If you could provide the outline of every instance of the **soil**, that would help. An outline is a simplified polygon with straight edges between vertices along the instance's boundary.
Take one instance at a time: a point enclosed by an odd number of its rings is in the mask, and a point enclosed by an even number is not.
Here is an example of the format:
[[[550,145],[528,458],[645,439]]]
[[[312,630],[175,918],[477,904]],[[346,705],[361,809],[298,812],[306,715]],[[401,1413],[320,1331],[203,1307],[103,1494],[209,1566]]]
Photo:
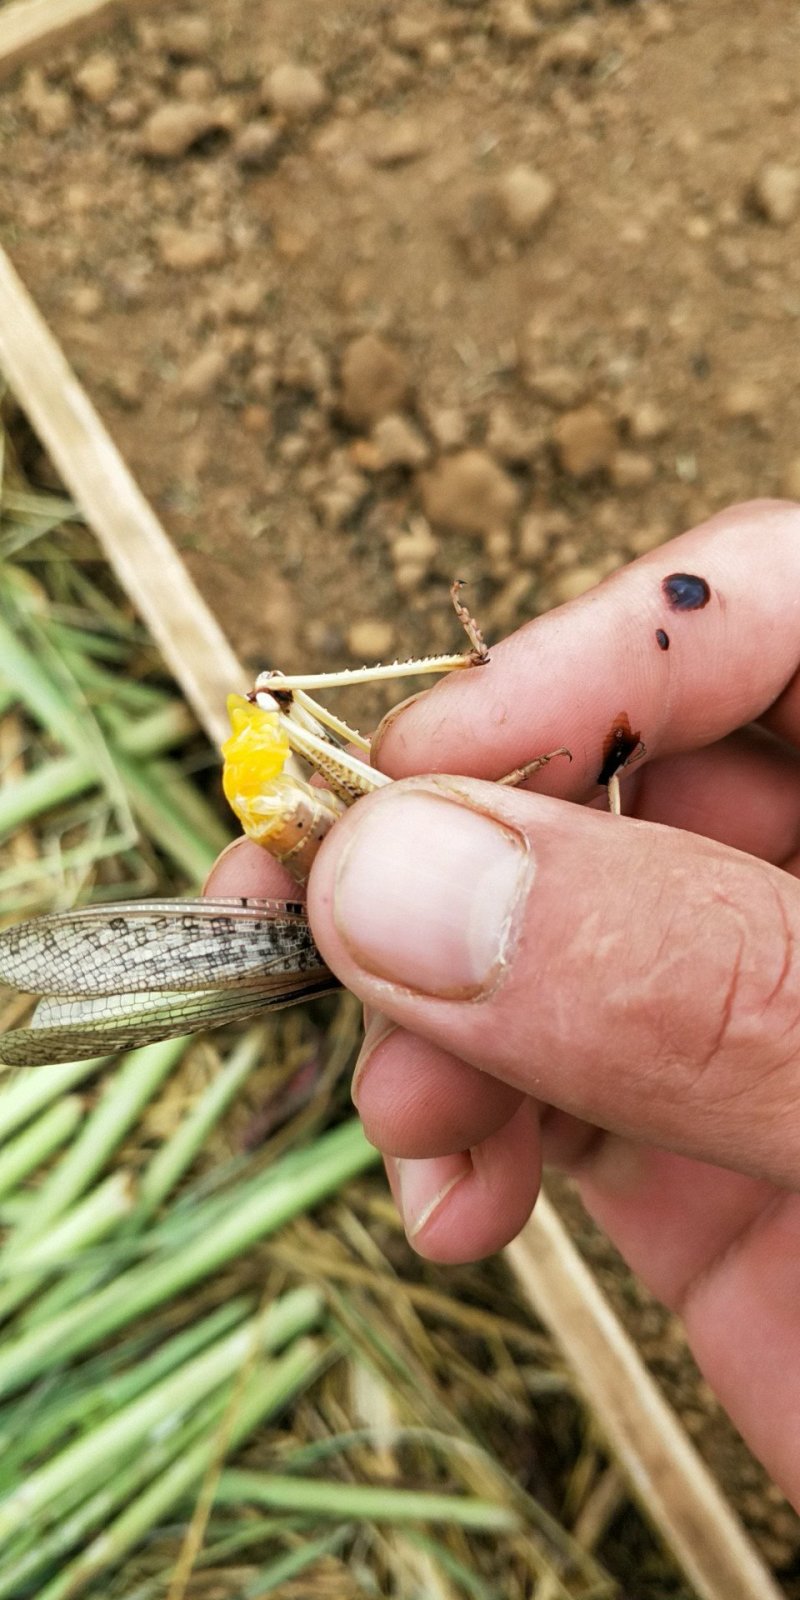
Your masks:
[[[492,638],[589,587],[614,568],[737,498],[800,493],[800,398],[796,358],[800,301],[800,14],[783,0],[708,0],[702,8],[683,0],[436,0],[216,0],[204,8],[145,11],[19,74],[0,95],[0,235],[234,644],[250,666],[316,669],[460,647],[446,592],[453,575],[471,579],[470,601]],[[647,1305],[639,1320],[691,1385],[681,1406],[775,1569],[800,1571],[798,1525],[718,1419],[671,1328]],[[384,706],[375,690],[354,713],[368,723]]]

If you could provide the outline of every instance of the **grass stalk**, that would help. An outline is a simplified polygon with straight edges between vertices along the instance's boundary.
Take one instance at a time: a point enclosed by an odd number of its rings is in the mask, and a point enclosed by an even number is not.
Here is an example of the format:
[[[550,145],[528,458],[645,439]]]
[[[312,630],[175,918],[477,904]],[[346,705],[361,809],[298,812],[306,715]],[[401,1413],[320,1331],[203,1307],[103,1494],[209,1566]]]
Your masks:
[[[43,1530],[37,1527],[7,1551],[5,1560],[0,1563],[0,1600],[16,1600],[21,1593],[30,1593],[33,1580],[46,1577],[59,1567],[65,1556],[92,1536],[125,1504],[211,1429],[219,1427],[225,1404],[224,1394],[218,1393],[173,1431],[152,1441],[128,1463],[118,1463],[113,1474],[105,1474],[102,1483],[76,1505],[63,1508],[57,1522]]]
[[[101,782],[97,762],[86,755],[70,754],[51,758],[0,791],[0,840],[45,812],[75,798]],[[119,750],[137,762],[145,762],[160,754],[191,731],[193,725],[189,710],[179,703],[171,702],[148,715],[121,726],[117,739]],[[206,807],[208,837],[221,837],[220,849],[228,841],[224,829]],[[195,809],[203,805],[192,788]],[[174,778],[182,780],[182,775],[176,771]]]
[[[19,1070],[0,1091],[0,1142],[31,1120],[46,1106],[57,1100],[77,1085],[98,1072],[109,1060],[108,1055],[81,1061]]]
[[[385,1523],[435,1522],[492,1533],[518,1531],[521,1525],[518,1515],[507,1506],[477,1498],[329,1480],[319,1480],[228,1468],[221,1476],[215,1495],[216,1502],[229,1505],[246,1503],[264,1508],[317,1517]]]
[[[98,1474],[109,1472],[115,1463],[139,1447],[154,1431],[163,1430],[236,1374],[238,1367],[251,1356],[256,1340],[258,1349],[269,1352],[307,1332],[320,1315],[320,1298],[310,1289],[297,1289],[273,1304],[266,1312],[251,1319],[147,1391],[31,1474],[0,1503],[0,1547],[25,1528],[27,1522],[41,1515],[75,1484],[85,1479],[92,1484]]]
[[[5,1406],[0,1422],[0,1496],[27,1470],[30,1460],[42,1456],[77,1431],[85,1431],[89,1421],[94,1425],[118,1411],[244,1320],[253,1310],[252,1299],[239,1295],[169,1338],[141,1360],[141,1335],[115,1348],[114,1359],[130,1361],[133,1345],[133,1364],[118,1372],[110,1372],[107,1352],[83,1364],[78,1374],[71,1374],[72,1386],[61,1382],[56,1397],[47,1394],[27,1395],[22,1401]]]
[[[62,1361],[97,1346],[112,1332],[200,1280],[342,1186],[350,1178],[378,1163],[378,1153],[368,1144],[356,1120],[320,1137],[305,1153],[305,1166],[293,1159],[290,1178],[282,1175],[282,1161],[262,1177],[261,1188],[253,1187],[244,1207],[232,1195],[232,1209],[192,1239],[186,1248],[175,1247],[164,1257],[138,1264],[44,1325],[32,1328],[0,1350],[0,1395],[8,1394],[46,1371],[54,1360]],[[196,1207],[195,1221],[203,1209]]]
[[[179,785],[173,773],[167,774],[153,763],[145,770],[121,751],[115,751],[115,763],[132,809],[147,835],[157,842],[160,850],[194,883],[200,883],[205,879],[218,852],[229,842],[230,834],[208,813],[204,813],[205,828],[199,831],[196,813],[190,825],[178,791]],[[197,804],[195,795],[194,802],[195,813]]]
[[[134,719],[119,714],[115,706],[113,720],[104,709],[103,718],[109,720],[114,746],[136,760],[145,760],[165,752],[174,746],[182,743],[196,731],[196,723],[189,709],[183,702],[171,699],[150,712]],[[109,676],[109,680],[116,685],[119,679]]]
[[[162,1146],[150,1162],[141,1180],[139,1198],[134,1220],[138,1223],[153,1215],[173,1191],[192,1164],[208,1137],[252,1072],[262,1061],[267,1035],[266,1029],[258,1026],[249,1030],[232,1050],[223,1068],[211,1082],[188,1114],[183,1118],[175,1132]]]
[[[81,755],[65,755],[49,759],[37,768],[28,772],[0,791],[0,840],[8,837],[49,810],[74,798],[97,783],[96,767]]]
[[[117,1228],[123,1218],[130,1216],[134,1202],[134,1193],[130,1175],[123,1170],[116,1170],[102,1184],[64,1215],[51,1230],[16,1248],[7,1247],[0,1255],[0,1319],[5,1319],[36,1292],[52,1273],[61,1267],[69,1270],[71,1258],[78,1255],[78,1269],[81,1265],[80,1255]]]
[[[78,1095],[64,1095],[12,1141],[0,1150],[0,1198],[4,1198],[72,1136],[81,1120],[83,1113],[83,1101]]]
[[[266,1600],[266,1596],[273,1595],[279,1584],[288,1583],[324,1556],[336,1554],[354,1530],[346,1525],[315,1539],[304,1539],[299,1547],[284,1552],[272,1561],[247,1583],[241,1593],[241,1600]]]
[[[186,1037],[147,1046],[126,1054],[119,1069],[108,1082],[98,1105],[86,1122],[81,1133],[62,1160],[47,1177],[39,1190],[36,1203],[0,1255],[0,1268],[7,1252],[16,1250],[42,1233],[75,1202],[105,1165],[140,1115],[142,1110],[178,1062],[187,1046]]]
[[[197,1488],[215,1457],[216,1438],[212,1435],[199,1441],[159,1477],[69,1566],[61,1571],[39,1594],[38,1600],[73,1600],[102,1572],[116,1564],[176,1506]],[[280,1410],[313,1381],[327,1357],[327,1352],[312,1340],[300,1339],[281,1358],[254,1372],[244,1391],[228,1437],[228,1451],[235,1449],[262,1420]]]
[[[134,1189],[131,1175],[119,1167],[95,1189],[62,1216],[50,1230],[17,1247],[9,1247],[0,1258],[0,1278],[16,1278],[17,1274],[44,1274],[61,1266],[114,1229],[122,1219],[130,1215],[134,1202]],[[5,1310],[0,1293],[0,1313]]]
[[[154,1155],[140,1181],[136,1207],[123,1236],[128,1239],[140,1230],[165,1201],[192,1164],[197,1154],[234,1097],[262,1057],[266,1035],[266,1029],[258,1027],[250,1030],[234,1048],[224,1068],[210,1083],[194,1107],[179,1124],[175,1132]],[[91,1267],[65,1276],[31,1307],[26,1317],[26,1327],[34,1327],[47,1322],[54,1315],[93,1290],[97,1280],[97,1271]]]
[[[96,768],[97,760],[97,729],[90,720],[88,734],[85,723],[43,667],[37,653],[27,648],[4,615],[0,611],[0,676],[14,691],[17,698],[52,736],[72,753],[88,759]]]
[[[121,817],[130,823],[128,803],[123,784],[90,706],[70,677],[66,662],[34,627],[38,648],[29,648],[14,630],[14,624],[0,609],[0,676],[13,687],[18,698],[29,711],[70,754],[81,756],[90,763]],[[44,663],[48,663],[54,668],[51,674]],[[18,628],[25,623],[20,619],[16,619]],[[60,681],[66,675],[67,683]]]

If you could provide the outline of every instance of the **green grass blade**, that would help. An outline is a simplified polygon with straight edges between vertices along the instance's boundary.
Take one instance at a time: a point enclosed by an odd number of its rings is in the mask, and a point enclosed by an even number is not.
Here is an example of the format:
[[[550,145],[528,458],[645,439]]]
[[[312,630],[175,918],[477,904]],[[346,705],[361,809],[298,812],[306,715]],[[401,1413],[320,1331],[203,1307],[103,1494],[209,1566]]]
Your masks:
[[[367,1143],[359,1124],[354,1121],[320,1137],[305,1154],[307,1166],[298,1168],[295,1161],[290,1178],[285,1178],[280,1162],[251,1193],[246,1206],[238,1205],[191,1241],[185,1248],[132,1268],[43,1327],[35,1328],[0,1348],[0,1394],[8,1394],[46,1371],[54,1360],[61,1361],[95,1347],[111,1333],[205,1277],[302,1212],[380,1160],[377,1151]]]

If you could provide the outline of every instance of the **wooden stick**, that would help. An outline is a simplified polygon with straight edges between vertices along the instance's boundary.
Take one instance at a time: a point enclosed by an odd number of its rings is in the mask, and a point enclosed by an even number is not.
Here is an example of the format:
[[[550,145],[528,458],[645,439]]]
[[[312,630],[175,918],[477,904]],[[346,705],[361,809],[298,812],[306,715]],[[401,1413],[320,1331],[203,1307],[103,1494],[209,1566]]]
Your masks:
[[[0,249],[0,366],[62,477],[96,535],[120,581],[156,641],[172,673],[211,738],[218,744],[230,732],[224,706],[229,691],[246,688],[250,680],[131,474],[86,393],[6,255]]]
[[[749,1539],[649,1374],[548,1201],[541,1199],[531,1222],[506,1253],[532,1306],[562,1346],[580,1385],[655,1530],[666,1539],[702,1600],[780,1600],[780,1594]],[[228,643],[131,476],[82,387],[10,263],[0,249],[0,365],[82,510],[203,725],[215,741],[226,731],[222,711],[226,692],[244,676]]]
[[[647,1518],[668,1545],[701,1600],[781,1600],[781,1593],[726,1499],[644,1364],[590,1271],[570,1239],[551,1202],[541,1196],[530,1223],[504,1253],[536,1313],[560,1344],[584,1395]]]
[[[121,4],[119,0],[13,0],[0,10],[0,76],[5,75],[24,62],[34,59],[55,46],[89,31],[101,23],[132,8]]]

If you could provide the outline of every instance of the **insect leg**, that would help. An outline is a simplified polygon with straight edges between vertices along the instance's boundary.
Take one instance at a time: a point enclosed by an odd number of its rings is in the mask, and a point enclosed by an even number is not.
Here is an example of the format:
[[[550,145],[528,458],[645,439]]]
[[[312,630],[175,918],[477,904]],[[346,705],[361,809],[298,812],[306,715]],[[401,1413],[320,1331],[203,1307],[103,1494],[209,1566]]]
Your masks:
[[[563,756],[572,761],[571,751],[566,747],[561,747],[549,753],[541,755],[513,770],[496,781],[502,785],[511,786],[517,786],[556,757]]]

